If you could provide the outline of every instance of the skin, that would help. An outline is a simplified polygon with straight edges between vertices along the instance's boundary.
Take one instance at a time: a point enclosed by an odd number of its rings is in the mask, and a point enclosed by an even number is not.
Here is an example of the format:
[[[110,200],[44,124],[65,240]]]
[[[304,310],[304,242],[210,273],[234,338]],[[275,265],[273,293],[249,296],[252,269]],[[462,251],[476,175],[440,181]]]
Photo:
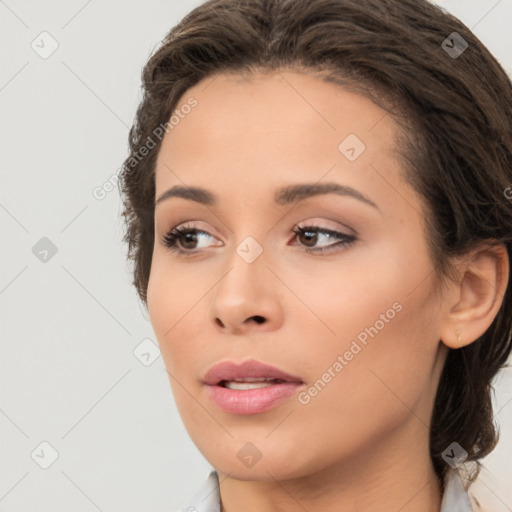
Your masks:
[[[206,206],[184,198],[169,198],[155,207],[155,242],[147,296],[148,312],[163,355],[179,413],[192,440],[219,474],[222,511],[370,511],[395,510],[405,512],[439,511],[442,490],[429,458],[428,439],[433,400],[447,351],[473,341],[488,328],[499,308],[508,277],[506,251],[481,248],[459,262],[460,279],[437,289],[425,236],[422,200],[401,177],[401,169],[392,145],[398,129],[393,120],[367,98],[326,83],[311,73],[286,70],[271,74],[256,73],[249,78],[225,73],[204,80],[184,93],[177,110],[193,96],[199,104],[164,136],[156,164],[156,198],[174,185],[205,187],[218,197],[218,204]],[[396,302],[402,307],[379,331],[309,403],[301,404],[295,395],[268,412],[243,416],[222,412],[210,399],[201,378],[218,361],[256,359],[301,377],[306,391],[347,351],[360,332],[374,325]],[[309,197],[293,205],[275,205],[274,190],[288,184],[333,182],[352,187],[375,203],[378,209],[352,197],[330,194]],[[337,242],[320,232],[316,243],[292,232],[298,226],[315,226],[357,236],[355,243],[324,253],[307,253],[305,248],[334,246]],[[190,258],[172,251],[161,242],[170,229],[186,224],[208,232],[188,242],[182,237],[178,246],[196,254]],[[349,161],[337,147],[350,134],[355,134],[367,147],[355,161]],[[264,252],[249,264],[235,250],[248,235],[255,239]],[[236,453],[250,441],[262,456],[252,467],[245,467]],[[250,319],[254,314],[265,318],[261,324]]]

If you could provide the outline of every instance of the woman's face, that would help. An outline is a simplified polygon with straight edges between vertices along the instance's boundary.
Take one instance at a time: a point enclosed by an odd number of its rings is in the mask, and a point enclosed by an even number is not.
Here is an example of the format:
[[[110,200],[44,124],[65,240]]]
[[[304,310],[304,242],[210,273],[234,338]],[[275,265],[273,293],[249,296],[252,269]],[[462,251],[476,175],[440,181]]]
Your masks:
[[[147,296],[150,318],[162,352],[179,412],[194,443],[219,472],[243,480],[284,479],[308,475],[336,464],[367,464],[370,459],[392,463],[394,457],[428,457],[429,420],[438,379],[446,353],[439,339],[442,304],[435,291],[433,267],[427,252],[421,201],[411,187],[401,179],[401,168],[392,147],[397,127],[388,115],[366,98],[311,75],[289,71],[268,75],[255,75],[249,80],[225,73],[203,81],[184,93],[160,148],[156,169],[156,199],[173,187],[206,189],[207,194],[170,195],[155,204],[155,242]],[[269,379],[258,384],[215,383],[224,376],[229,381],[239,374],[219,373],[206,385],[204,377],[213,366],[226,361],[237,365],[250,360],[270,365],[295,378],[281,384],[268,380],[278,375],[255,367],[243,367],[239,375]],[[295,190],[298,185],[325,187],[329,184],[339,187],[337,192],[311,194],[306,188]],[[168,247],[164,239],[173,228],[199,230],[179,235]]]

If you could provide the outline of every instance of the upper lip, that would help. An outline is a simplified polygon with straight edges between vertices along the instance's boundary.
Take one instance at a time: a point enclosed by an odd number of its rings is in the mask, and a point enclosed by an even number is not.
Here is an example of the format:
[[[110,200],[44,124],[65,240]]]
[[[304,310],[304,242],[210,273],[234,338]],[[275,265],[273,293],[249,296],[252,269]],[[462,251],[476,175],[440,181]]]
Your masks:
[[[208,370],[203,379],[204,383],[208,385],[215,385],[223,381],[247,378],[266,378],[270,380],[275,379],[279,379],[284,381],[301,383],[303,382],[300,377],[287,373],[280,369],[264,363],[254,360],[248,360],[237,364],[231,361],[226,361],[218,363]]]

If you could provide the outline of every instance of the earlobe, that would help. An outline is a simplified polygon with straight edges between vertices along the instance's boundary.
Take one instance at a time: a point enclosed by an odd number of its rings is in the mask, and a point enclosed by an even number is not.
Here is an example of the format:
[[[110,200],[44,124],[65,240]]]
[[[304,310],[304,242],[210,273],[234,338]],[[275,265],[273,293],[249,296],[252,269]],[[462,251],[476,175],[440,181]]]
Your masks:
[[[461,348],[470,344],[478,338],[481,334],[475,337],[467,338],[463,338],[460,330],[456,330],[452,332],[452,334],[445,335],[440,339],[444,344],[450,348],[455,349]]]
[[[454,288],[452,297],[457,297],[446,304],[446,313],[441,328],[441,339],[445,345],[454,349],[469,345],[485,333],[494,320],[501,306],[507,287],[509,276],[509,259],[506,247],[502,244],[495,245],[483,244],[472,250],[459,265],[461,278],[458,283],[453,283]]]

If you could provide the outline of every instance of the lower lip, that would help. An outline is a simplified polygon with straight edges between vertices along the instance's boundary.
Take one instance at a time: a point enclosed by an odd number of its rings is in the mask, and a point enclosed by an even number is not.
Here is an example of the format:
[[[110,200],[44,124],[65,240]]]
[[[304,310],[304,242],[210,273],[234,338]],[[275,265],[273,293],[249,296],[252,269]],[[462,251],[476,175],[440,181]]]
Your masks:
[[[210,397],[217,406],[224,411],[229,413],[241,415],[247,415],[261,413],[277,407],[282,401],[296,393],[298,388],[302,386],[302,383],[282,382],[284,383],[274,384],[266,387],[247,390],[236,390],[227,388],[217,385],[208,385]]]

